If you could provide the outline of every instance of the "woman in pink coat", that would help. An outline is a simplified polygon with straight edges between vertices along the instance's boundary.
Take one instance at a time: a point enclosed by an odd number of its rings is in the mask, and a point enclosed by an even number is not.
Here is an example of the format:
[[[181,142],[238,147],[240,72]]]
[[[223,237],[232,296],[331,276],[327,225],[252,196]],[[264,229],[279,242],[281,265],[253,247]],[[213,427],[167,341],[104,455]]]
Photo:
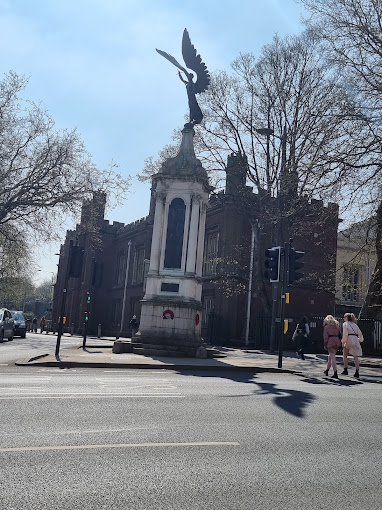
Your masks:
[[[326,376],[328,376],[329,370],[332,366],[334,372],[332,378],[338,379],[336,360],[336,354],[338,350],[341,346],[340,333],[341,332],[338,321],[331,315],[328,315],[324,320],[324,329],[323,333],[324,339],[324,347],[328,352],[328,356],[327,367],[324,372]]]

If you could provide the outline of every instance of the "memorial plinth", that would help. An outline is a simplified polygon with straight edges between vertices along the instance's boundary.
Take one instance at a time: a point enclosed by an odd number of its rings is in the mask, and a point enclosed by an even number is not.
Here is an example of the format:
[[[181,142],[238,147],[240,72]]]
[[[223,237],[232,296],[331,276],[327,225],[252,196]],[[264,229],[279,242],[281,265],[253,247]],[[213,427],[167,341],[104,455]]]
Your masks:
[[[153,176],[153,187],[155,194],[155,210],[150,262],[146,285],[146,290],[142,303],[139,333],[133,341],[140,343],[144,353],[153,354],[195,356],[196,350],[203,342],[201,336],[201,315],[202,269],[206,210],[210,189],[207,174],[194,152],[193,138],[194,134],[192,123],[185,125],[182,131],[182,139],[178,154],[164,162],[159,173]]]

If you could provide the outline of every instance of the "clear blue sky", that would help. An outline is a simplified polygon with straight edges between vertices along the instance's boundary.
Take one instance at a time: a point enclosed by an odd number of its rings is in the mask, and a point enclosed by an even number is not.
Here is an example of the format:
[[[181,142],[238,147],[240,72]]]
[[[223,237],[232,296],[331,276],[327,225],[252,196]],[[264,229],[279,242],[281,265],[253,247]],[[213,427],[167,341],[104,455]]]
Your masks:
[[[58,128],[77,127],[95,163],[100,167],[106,167],[113,160],[118,163],[121,174],[133,176],[131,191],[124,205],[107,213],[108,219],[128,223],[147,214],[149,203],[149,185],[138,183],[135,176],[142,168],[147,157],[154,155],[166,144],[170,142],[173,129],[183,125],[187,102],[184,86],[177,77],[175,68],[155,52],[155,48],[162,49],[181,61],[181,40],[184,27],[188,29],[192,41],[210,71],[229,68],[230,62],[242,52],[258,53],[263,45],[269,43],[275,33],[281,36],[300,32],[302,8],[295,0],[213,0],[184,2],[169,0],[0,0],[0,18],[1,72],[12,70],[31,77],[25,96],[42,103],[54,119]],[[58,258],[50,254],[58,251],[58,245],[41,248],[38,265],[41,269],[39,280],[47,278],[54,269]]]

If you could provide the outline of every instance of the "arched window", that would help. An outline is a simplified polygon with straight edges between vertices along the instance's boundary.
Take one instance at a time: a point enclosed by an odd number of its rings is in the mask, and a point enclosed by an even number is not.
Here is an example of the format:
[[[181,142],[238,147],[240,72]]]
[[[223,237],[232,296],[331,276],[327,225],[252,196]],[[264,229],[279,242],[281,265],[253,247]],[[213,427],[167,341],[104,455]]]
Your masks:
[[[185,217],[186,206],[183,200],[179,198],[175,198],[171,203],[169,207],[165,253],[164,266],[166,268],[177,269],[181,268],[183,241]]]

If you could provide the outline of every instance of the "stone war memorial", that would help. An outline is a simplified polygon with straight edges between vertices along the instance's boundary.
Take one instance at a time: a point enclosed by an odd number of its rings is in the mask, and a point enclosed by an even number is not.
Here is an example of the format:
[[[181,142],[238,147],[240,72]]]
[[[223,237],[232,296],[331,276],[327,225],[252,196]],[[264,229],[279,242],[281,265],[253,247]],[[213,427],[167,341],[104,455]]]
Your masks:
[[[156,51],[179,69],[179,76],[186,86],[189,108],[189,121],[182,130],[182,138],[178,153],[174,158],[170,158],[164,162],[158,174],[153,176],[153,188],[155,200],[155,208],[149,270],[147,275],[146,290],[142,301],[139,331],[132,340],[134,344],[139,344],[144,353],[151,354],[195,356],[198,348],[204,343],[201,336],[202,288],[202,269],[206,212],[209,194],[211,190],[206,172],[195,155],[193,142],[194,126],[202,122],[203,116],[195,96],[208,88],[210,78],[207,69],[191,42],[186,28],[183,33],[182,50],[183,58],[186,66],[197,74],[197,79],[170,55],[160,50]]]
[[[207,173],[194,151],[194,137],[204,117],[197,100],[198,94],[208,89],[210,78],[207,68],[191,43],[187,30],[184,30],[182,48],[184,68],[175,58],[161,50],[157,50],[166,72],[174,66],[186,89],[190,117],[181,131],[181,140],[175,157],[168,158],[152,178],[151,195],[147,216],[127,224],[105,219],[106,194],[96,191],[92,198],[84,201],[80,221],[73,230],[68,230],[61,248],[52,304],[52,330],[56,331],[60,317],[65,317],[64,333],[96,335],[115,339],[113,353],[132,352],[145,355],[202,357],[220,355],[217,350],[206,346],[244,346],[246,339],[255,349],[268,349],[270,345],[269,327],[272,286],[262,273],[265,261],[265,250],[278,244],[279,227],[274,219],[279,217],[278,198],[255,192],[247,183],[249,168],[245,153],[232,153],[227,156],[225,188],[213,194]],[[286,312],[292,322],[303,315],[312,319],[310,324],[320,324],[314,317],[323,317],[334,308],[338,217],[338,205],[299,196],[297,190],[284,186],[283,200],[292,206],[283,234],[286,239],[293,238],[295,247],[305,252],[305,277],[291,285],[291,299]],[[318,345],[323,344],[319,329],[312,326]],[[130,323],[134,315],[139,323],[138,332]],[[253,250],[254,272],[250,273],[250,263]],[[261,225],[254,239],[254,225]],[[288,173],[280,178],[291,178]]]

